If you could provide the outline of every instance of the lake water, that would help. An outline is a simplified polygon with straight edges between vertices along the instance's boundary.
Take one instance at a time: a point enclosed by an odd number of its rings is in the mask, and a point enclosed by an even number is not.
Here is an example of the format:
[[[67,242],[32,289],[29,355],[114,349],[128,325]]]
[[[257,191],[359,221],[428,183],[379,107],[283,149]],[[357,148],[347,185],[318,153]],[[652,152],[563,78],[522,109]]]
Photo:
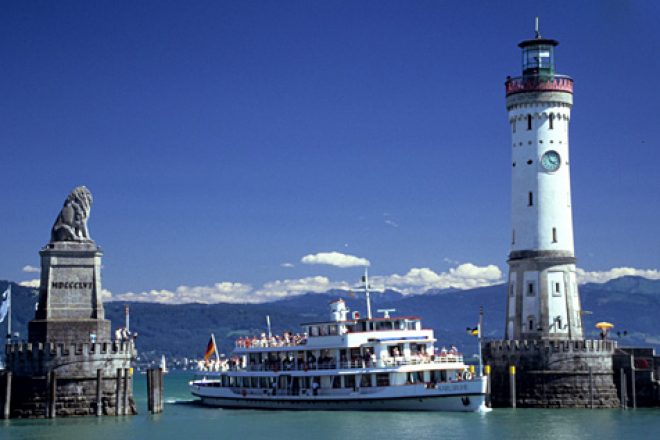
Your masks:
[[[159,440],[232,439],[304,440],[309,439],[479,439],[484,438],[538,440],[589,439],[637,439],[658,438],[660,431],[660,409],[618,410],[552,410],[498,409],[486,414],[454,413],[336,412],[289,412],[215,409],[192,405],[186,383],[192,376],[178,373],[166,376],[165,388],[166,402],[163,414],[149,415],[146,409],[146,394],[145,377],[141,375],[135,378],[135,395],[140,415],[129,417],[77,418],[48,420],[22,420],[0,421],[0,440],[41,439],[92,440],[155,439]]]

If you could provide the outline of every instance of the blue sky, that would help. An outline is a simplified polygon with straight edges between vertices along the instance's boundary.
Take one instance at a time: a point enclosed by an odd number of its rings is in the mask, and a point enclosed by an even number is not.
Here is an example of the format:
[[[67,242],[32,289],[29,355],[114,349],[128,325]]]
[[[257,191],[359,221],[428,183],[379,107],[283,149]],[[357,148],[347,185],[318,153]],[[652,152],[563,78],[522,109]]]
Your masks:
[[[148,298],[239,298],[339,286],[357,281],[362,268],[302,263],[303,256],[334,252],[367,259],[386,285],[420,278],[410,289],[449,284],[462,285],[497,282],[496,266],[505,274],[510,234],[510,135],[504,103],[504,78],[520,73],[519,41],[532,37],[534,16],[540,16],[542,35],[561,41],[556,53],[558,71],[575,78],[575,98],[570,133],[575,237],[579,267],[605,279],[612,268],[629,267],[655,277],[660,263],[660,148],[657,107],[660,91],[656,77],[660,69],[659,4],[651,1],[511,2],[388,1],[84,2],[4,2],[0,8],[0,97],[0,141],[3,176],[0,277],[20,281],[36,277],[25,266],[39,266],[38,250],[48,241],[51,226],[67,193],[76,185],[86,184],[96,197],[89,224],[92,236],[104,250],[104,286],[118,298],[125,292]]]

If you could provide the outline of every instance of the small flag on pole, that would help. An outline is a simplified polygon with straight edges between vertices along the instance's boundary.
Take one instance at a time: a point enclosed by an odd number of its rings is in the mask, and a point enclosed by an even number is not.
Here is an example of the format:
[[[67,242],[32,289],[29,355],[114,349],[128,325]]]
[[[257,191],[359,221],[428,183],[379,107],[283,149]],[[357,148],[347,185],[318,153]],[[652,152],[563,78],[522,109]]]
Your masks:
[[[213,337],[211,337],[207,345],[207,347],[204,356],[204,361],[208,361],[211,356],[216,352],[216,349]]]
[[[473,336],[479,336],[479,326],[473,328],[467,327],[466,329],[468,334],[472,335]]]
[[[8,313],[9,308],[11,305],[11,284],[0,297],[0,323],[3,322]]]

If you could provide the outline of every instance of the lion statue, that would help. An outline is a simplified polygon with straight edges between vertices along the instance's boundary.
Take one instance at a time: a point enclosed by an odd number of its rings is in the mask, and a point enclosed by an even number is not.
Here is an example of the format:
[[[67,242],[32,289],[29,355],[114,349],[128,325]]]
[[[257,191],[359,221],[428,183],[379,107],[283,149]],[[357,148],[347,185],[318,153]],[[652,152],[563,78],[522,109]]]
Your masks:
[[[72,190],[66,199],[64,205],[57,218],[53,226],[51,233],[51,242],[62,241],[91,241],[87,226],[87,222],[90,212],[93,200],[91,192],[84,186],[79,186]]]

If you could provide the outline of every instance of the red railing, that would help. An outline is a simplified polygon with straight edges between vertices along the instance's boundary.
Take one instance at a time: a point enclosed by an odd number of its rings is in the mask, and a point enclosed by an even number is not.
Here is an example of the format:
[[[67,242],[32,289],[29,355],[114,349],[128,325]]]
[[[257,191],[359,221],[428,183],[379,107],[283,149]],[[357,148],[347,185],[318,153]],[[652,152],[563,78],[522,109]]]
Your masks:
[[[573,93],[573,81],[570,77],[559,75],[555,75],[551,78],[529,77],[524,77],[508,78],[505,84],[507,96],[517,93],[528,92],[532,92],[555,91]]]

